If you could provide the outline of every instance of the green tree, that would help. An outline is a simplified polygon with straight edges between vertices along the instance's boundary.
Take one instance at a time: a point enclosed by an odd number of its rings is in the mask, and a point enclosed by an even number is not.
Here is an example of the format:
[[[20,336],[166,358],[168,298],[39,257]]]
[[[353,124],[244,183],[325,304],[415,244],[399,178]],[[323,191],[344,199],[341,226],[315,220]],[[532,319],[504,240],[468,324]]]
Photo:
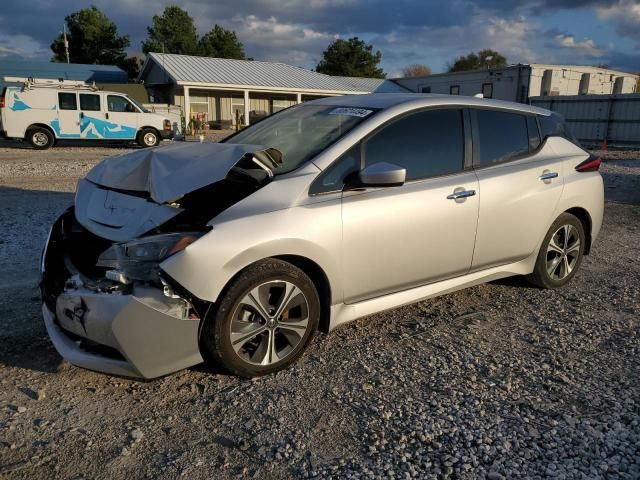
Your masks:
[[[331,75],[361,77],[378,78],[385,78],[386,74],[382,69],[378,67],[382,57],[381,51],[373,52],[373,47],[356,37],[347,40],[339,39],[332,42],[323,53],[323,57],[316,67],[317,72]]]
[[[69,45],[69,61],[74,63],[114,65],[122,66],[126,58],[125,49],[129,46],[130,42],[128,35],[119,36],[116,25],[104,14],[93,5],[89,8],[82,9],[65,17],[67,31],[67,38]],[[66,62],[66,56],[63,36],[61,33],[50,46],[54,54],[51,61],[58,62]]]
[[[472,52],[467,55],[456,58],[454,62],[449,64],[448,72],[453,72],[503,67],[507,65],[507,59],[497,51],[489,49],[483,49],[476,53]]]
[[[199,43],[199,51],[200,55],[211,57],[238,59],[243,60],[246,58],[243,45],[238,39],[235,32],[224,28],[216,24],[212,30],[200,38]]]
[[[148,35],[148,39],[142,42],[142,49],[144,53],[155,52],[161,52],[179,54],[198,55],[198,40],[193,18],[184,10],[177,6],[172,5],[166,7],[161,15],[154,15],[151,26],[147,27]]]

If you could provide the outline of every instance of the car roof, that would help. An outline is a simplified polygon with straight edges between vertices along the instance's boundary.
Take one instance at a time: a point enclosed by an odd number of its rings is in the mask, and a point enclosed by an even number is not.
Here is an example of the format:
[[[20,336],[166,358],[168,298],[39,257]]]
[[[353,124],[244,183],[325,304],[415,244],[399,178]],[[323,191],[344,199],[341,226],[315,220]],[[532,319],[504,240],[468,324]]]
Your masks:
[[[411,93],[376,93],[372,94],[336,96],[324,98],[307,102],[316,105],[321,105],[366,108],[386,109],[403,104],[408,109],[432,106],[457,106],[484,107],[513,110],[533,114],[549,116],[551,112],[548,110],[520,103],[466,96],[435,94]]]

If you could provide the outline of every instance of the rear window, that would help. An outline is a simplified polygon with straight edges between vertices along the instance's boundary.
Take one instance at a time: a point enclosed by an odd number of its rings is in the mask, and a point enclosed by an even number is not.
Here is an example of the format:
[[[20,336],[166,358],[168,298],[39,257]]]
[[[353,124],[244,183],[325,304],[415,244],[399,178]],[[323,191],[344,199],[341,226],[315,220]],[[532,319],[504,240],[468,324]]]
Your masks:
[[[480,167],[509,160],[529,152],[529,137],[526,116],[514,113],[489,110],[475,110],[478,129],[478,146]]]
[[[560,136],[578,145],[579,143],[567,126],[563,118],[557,114],[553,113],[548,116],[538,116],[542,137],[544,140],[549,136]]]

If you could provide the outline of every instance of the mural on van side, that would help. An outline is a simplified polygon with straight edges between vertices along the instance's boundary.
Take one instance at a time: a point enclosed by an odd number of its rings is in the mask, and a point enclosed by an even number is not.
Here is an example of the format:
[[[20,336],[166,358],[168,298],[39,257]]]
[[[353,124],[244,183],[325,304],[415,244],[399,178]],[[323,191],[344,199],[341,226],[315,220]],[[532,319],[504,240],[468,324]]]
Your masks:
[[[14,93],[13,98],[13,104],[10,108],[14,111],[21,111],[31,109],[31,107],[25,103],[20,99],[16,93]]]
[[[80,133],[62,133],[60,129],[59,119],[51,120],[50,125],[54,130],[58,138],[75,138],[98,139],[134,139],[137,129],[134,127],[124,126],[93,117],[85,116],[80,120]]]

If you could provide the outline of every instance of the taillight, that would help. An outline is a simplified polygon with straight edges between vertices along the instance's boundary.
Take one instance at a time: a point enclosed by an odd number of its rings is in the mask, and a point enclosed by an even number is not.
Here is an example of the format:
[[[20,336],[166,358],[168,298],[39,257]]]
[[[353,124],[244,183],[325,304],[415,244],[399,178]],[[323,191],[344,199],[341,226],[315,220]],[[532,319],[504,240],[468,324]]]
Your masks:
[[[1,97],[0,98],[0,108],[4,108],[5,106],[5,97],[3,96]]]
[[[598,171],[601,164],[601,160],[598,156],[591,155],[590,157],[575,167],[575,170],[579,172],[589,172]]]
[[[163,129],[166,131],[170,131],[171,129],[171,123],[170,121],[165,119],[163,123]]]

